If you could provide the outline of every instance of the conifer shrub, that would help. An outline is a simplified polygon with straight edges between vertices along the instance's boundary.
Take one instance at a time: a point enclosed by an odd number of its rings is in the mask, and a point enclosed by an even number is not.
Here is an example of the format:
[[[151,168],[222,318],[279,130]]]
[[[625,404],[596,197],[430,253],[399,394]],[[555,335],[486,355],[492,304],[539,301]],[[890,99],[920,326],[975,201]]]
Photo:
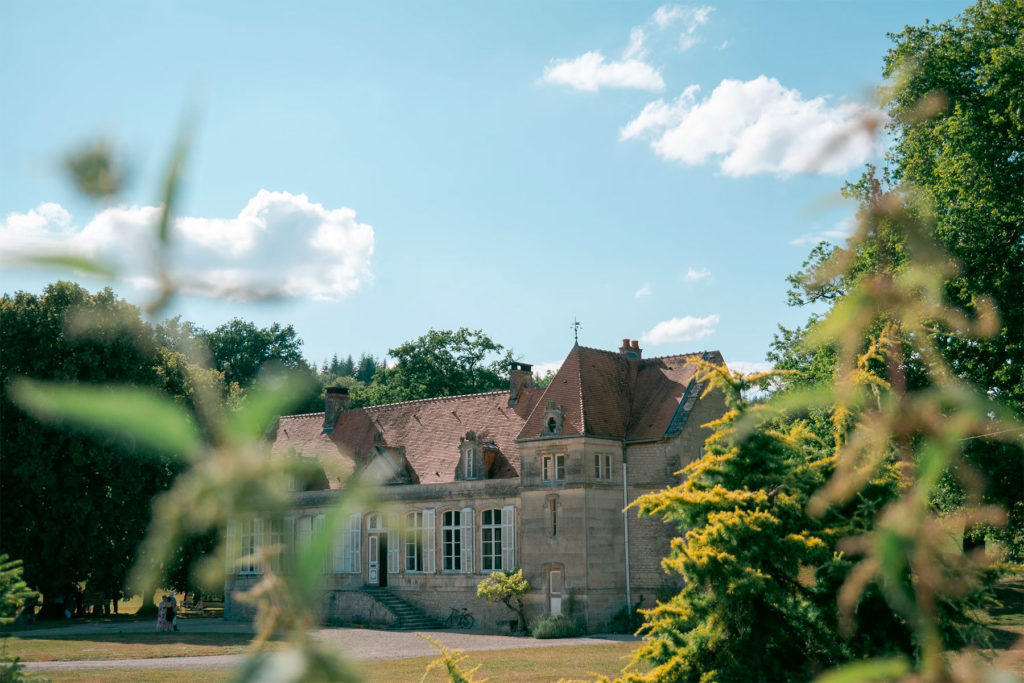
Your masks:
[[[532,629],[532,635],[538,639],[548,639],[574,637],[579,635],[579,629],[574,620],[563,614],[556,614],[544,617],[537,622]]]

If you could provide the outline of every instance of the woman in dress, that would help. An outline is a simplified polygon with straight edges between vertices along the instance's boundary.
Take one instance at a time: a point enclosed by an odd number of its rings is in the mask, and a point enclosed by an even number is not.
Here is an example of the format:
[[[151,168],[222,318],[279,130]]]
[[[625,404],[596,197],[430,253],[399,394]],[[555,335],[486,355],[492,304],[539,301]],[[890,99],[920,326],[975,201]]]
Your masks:
[[[169,603],[167,596],[163,596],[161,602],[158,607],[158,616],[156,630],[159,632],[166,631],[170,631],[171,627],[170,621],[168,619],[168,611]]]

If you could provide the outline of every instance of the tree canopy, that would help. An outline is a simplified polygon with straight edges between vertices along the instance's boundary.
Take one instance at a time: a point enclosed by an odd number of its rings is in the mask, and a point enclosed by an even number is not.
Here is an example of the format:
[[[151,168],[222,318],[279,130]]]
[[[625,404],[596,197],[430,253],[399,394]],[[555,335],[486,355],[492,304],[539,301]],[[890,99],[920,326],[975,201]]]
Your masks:
[[[472,331],[466,328],[455,330],[430,330],[427,334],[389,350],[388,355],[395,360],[395,364],[374,376],[374,380],[362,395],[362,402],[369,405],[482,392],[506,388],[508,374],[513,358],[511,353],[480,330]]]
[[[1024,241],[1024,112],[1024,2],[1014,0],[1007,2],[980,2],[949,22],[908,28],[891,35],[894,45],[885,58],[884,74],[893,84],[883,91],[894,141],[882,170],[870,168],[858,182],[847,185],[846,194],[860,203],[862,214],[879,196],[900,197],[908,214],[921,217],[954,266],[945,280],[945,300],[972,320],[975,308],[990,301],[1001,320],[994,334],[984,338],[966,337],[943,325],[932,325],[930,335],[957,376],[980,388],[996,401],[1024,415]],[[872,240],[860,243],[854,254],[842,255],[843,248],[821,244],[814,248],[801,271],[790,278],[790,303],[797,305],[824,303],[834,309],[866,275],[881,267],[894,275],[905,271],[909,249],[899,226],[880,221]],[[986,478],[985,500],[1005,506],[1010,519],[1001,531],[980,525],[969,533],[1000,539],[1017,559],[1024,557],[1024,452],[1017,446],[978,440],[969,443],[966,462]],[[835,347],[807,344],[823,318],[816,314],[802,329],[780,329],[768,358],[779,368],[802,372],[780,383],[787,390],[833,382],[836,369]],[[850,264],[827,282],[815,281],[810,275],[841,255]],[[955,509],[964,496],[952,480],[935,501],[946,510]],[[909,357],[908,380],[912,385],[927,381],[920,359]]]
[[[6,391],[0,401],[0,432],[4,455],[0,463],[0,516],[4,520],[3,552],[24,560],[25,579],[50,598],[70,591],[71,585],[88,579],[93,587],[110,593],[120,590],[150,519],[150,498],[168,486],[180,466],[173,456],[151,451],[135,443],[81,431],[73,432],[41,424],[14,406]],[[95,294],[67,281],[47,286],[42,295],[20,293],[0,299],[0,344],[4,348],[0,374],[5,390],[14,376],[63,381],[114,383],[154,387],[163,384],[158,369],[162,359],[152,328],[141,319],[138,309],[115,297],[109,288]]]

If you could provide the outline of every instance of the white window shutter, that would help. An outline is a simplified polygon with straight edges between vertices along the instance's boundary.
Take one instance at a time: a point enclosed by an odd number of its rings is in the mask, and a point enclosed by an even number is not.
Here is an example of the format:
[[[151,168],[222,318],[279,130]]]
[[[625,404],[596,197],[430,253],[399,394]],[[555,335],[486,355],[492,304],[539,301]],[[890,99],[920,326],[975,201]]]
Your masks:
[[[516,511],[514,505],[507,505],[502,508],[501,522],[502,562],[502,570],[506,572],[516,567],[516,559],[515,546],[516,536],[515,519]]]
[[[435,515],[434,509],[423,509],[423,567],[424,573],[432,574],[436,572],[436,538]]]
[[[313,522],[313,541],[314,545],[318,544],[320,539],[324,532],[326,525],[326,515],[322,513],[315,515]],[[322,558],[322,570],[325,574],[330,571],[329,558],[329,551],[326,550]]]
[[[226,550],[225,555],[226,571],[229,575],[237,573],[238,569],[238,561],[240,554],[238,523],[234,518],[227,519],[226,538]]]
[[[361,513],[355,513],[350,518],[350,533],[351,543],[349,573],[361,573],[361,543],[362,517]]]
[[[474,523],[474,509],[468,507],[461,510],[461,555],[462,573],[472,573],[474,570],[473,562],[475,553]]]
[[[283,563],[284,571],[290,572],[292,568],[295,539],[295,516],[286,516],[283,521],[282,536],[282,543],[284,547],[283,554]]]
[[[400,570],[400,548],[401,544],[398,530],[399,526],[397,513],[388,513],[386,525],[387,533],[387,570],[389,574],[397,574]]]

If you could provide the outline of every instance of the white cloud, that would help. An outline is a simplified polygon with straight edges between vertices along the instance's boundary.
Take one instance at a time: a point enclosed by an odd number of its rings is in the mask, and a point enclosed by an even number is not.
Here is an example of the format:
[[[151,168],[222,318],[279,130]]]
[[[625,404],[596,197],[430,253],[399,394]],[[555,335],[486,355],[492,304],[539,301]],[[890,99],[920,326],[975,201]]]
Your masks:
[[[634,295],[637,298],[639,298],[652,295],[651,288],[649,282],[637,290]]]
[[[694,341],[714,334],[716,326],[719,322],[719,316],[715,313],[702,318],[687,316],[660,322],[642,336],[642,341],[651,344],[659,344],[671,342],[683,342]]]
[[[546,376],[548,372],[557,373],[561,366],[563,361],[556,361],[546,362],[532,365],[532,371],[535,377],[542,378]]]
[[[727,361],[726,364],[729,369],[746,374],[765,372],[771,370],[773,367],[772,363],[764,361]]]
[[[581,91],[595,92],[602,88],[627,88],[654,91],[664,90],[664,82],[659,72],[650,65],[640,59],[634,58],[625,58],[620,61],[606,61],[600,51],[591,51],[573,59],[560,59],[552,60],[545,69],[541,81],[545,83],[557,85],[566,85]],[[636,49],[631,43],[630,50]]]
[[[698,101],[699,87],[690,85],[674,102],[653,101],[620,131],[620,140],[649,138],[651,147],[661,158],[692,166],[717,161],[724,175],[737,177],[761,173],[771,173],[784,176],[796,173],[842,173],[869,160],[877,154],[878,144],[871,128],[883,120],[884,114],[877,110],[850,103],[830,105],[824,96],[805,100],[798,91],[785,88],[776,79],[762,76],[749,81],[723,80],[707,98]]]
[[[234,218],[181,217],[174,222],[172,275],[189,293],[245,299],[259,294],[334,300],[353,291],[373,277],[370,266],[374,248],[374,232],[372,226],[357,222],[355,211],[349,208],[328,209],[310,201],[306,195],[260,190]],[[151,262],[152,236],[160,208],[149,206],[114,207],[103,210],[81,229],[74,227],[69,213],[56,204],[45,204],[24,214],[10,214],[0,225],[0,256],[8,258],[22,251],[83,254],[116,264],[125,280],[141,288],[154,286],[147,267]]]
[[[833,228],[816,232],[806,233],[798,237],[791,239],[789,243],[796,246],[803,246],[816,245],[822,241],[834,243],[838,243],[843,242],[852,235],[856,226],[856,218],[853,216],[849,216],[836,224]]]
[[[657,9],[653,14],[652,19],[656,26],[661,29],[666,29],[678,23],[682,23],[682,30],[679,37],[679,48],[684,51],[692,47],[698,42],[697,31],[700,27],[708,22],[710,15],[714,8],[709,6],[693,6],[665,5]]]
[[[687,271],[685,278],[688,281],[697,281],[711,276],[711,271],[707,268],[695,268],[691,266],[687,268]]]

